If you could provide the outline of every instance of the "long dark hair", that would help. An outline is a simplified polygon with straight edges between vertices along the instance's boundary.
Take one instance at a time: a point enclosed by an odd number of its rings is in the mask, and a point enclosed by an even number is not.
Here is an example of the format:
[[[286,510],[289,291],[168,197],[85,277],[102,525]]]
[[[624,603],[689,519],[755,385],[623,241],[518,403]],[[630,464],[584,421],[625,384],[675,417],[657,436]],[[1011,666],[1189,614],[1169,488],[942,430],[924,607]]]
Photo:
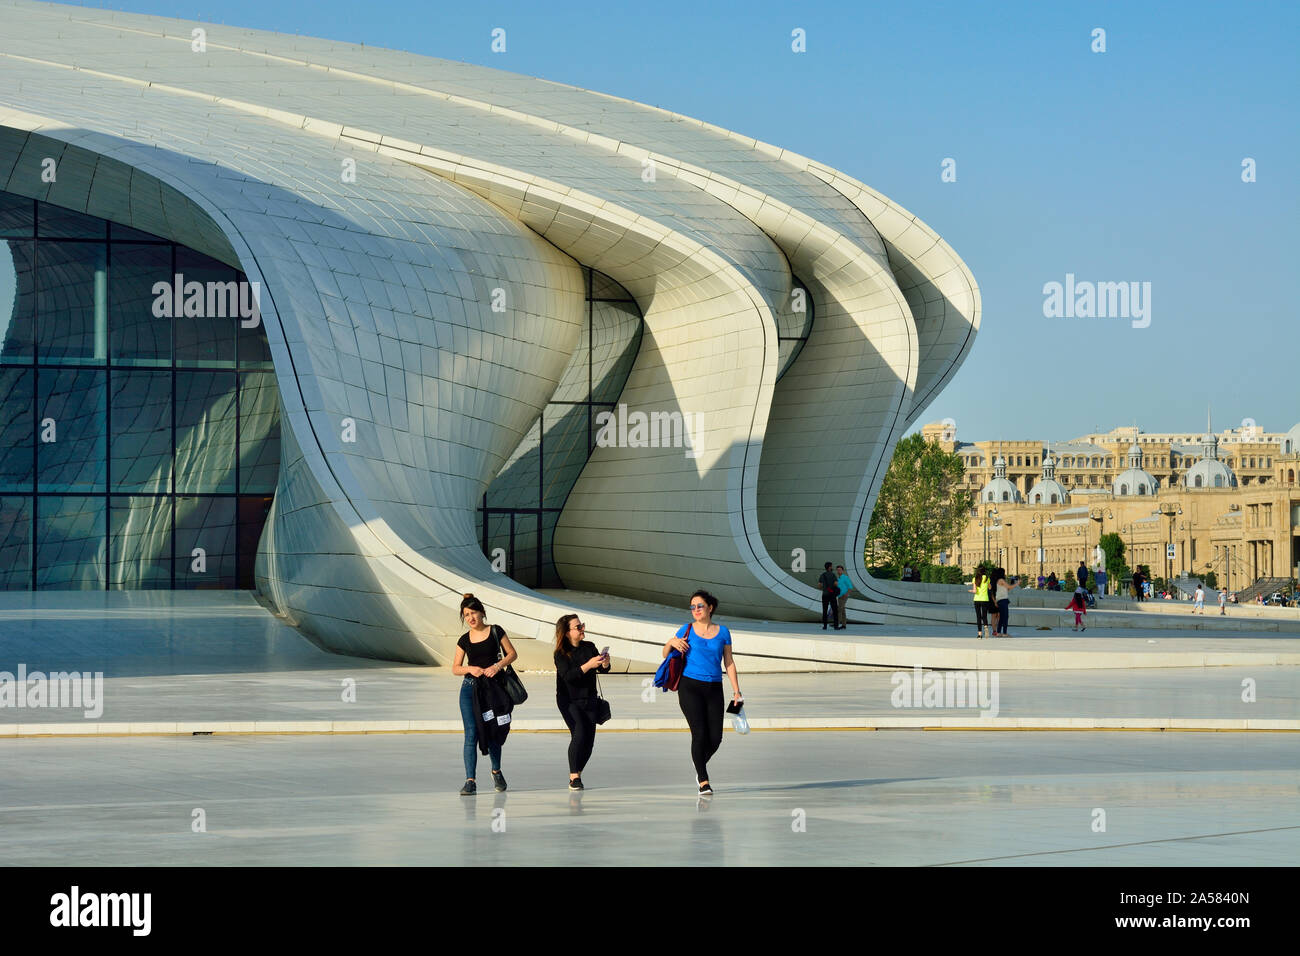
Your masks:
[[[980,588],[984,575],[984,571],[982,567],[977,567],[974,574],[973,583],[973,587],[978,590]]]
[[[580,617],[576,614],[568,614],[559,618],[556,623],[556,629],[554,653],[557,658],[562,652],[566,658],[572,655],[573,646],[568,637],[568,633],[571,623]]]
[[[998,583],[1006,577],[1005,571],[1002,567],[997,567],[990,573],[990,590],[995,589]]]

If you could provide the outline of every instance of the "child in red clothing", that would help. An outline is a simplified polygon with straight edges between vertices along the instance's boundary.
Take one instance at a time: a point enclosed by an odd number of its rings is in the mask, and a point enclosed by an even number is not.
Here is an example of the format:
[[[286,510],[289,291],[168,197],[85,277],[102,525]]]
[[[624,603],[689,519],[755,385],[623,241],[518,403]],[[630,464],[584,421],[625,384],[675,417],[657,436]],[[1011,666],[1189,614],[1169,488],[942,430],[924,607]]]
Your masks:
[[[1074,631],[1086,631],[1086,625],[1082,625],[1082,616],[1087,614],[1087,603],[1082,590],[1076,590],[1073,595],[1071,601],[1066,605],[1066,609],[1070,609],[1074,610],[1075,622]]]

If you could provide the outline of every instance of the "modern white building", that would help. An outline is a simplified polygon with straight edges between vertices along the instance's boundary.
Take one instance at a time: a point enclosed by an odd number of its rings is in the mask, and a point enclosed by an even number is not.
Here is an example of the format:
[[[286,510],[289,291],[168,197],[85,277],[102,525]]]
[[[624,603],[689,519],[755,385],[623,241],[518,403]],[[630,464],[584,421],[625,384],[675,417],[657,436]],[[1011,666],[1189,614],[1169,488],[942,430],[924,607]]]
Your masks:
[[[824,559],[844,564],[883,611],[896,599],[868,579],[861,552],[871,509],[894,446],[948,381],[972,345],[981,310],[976,282],[952,249],[924,223],[866,185],[799,154],[663,110],[568,86],[461,63],[324,40],[70,6],[0,2],[0,578],[8,588],[253,587],[314,641],[335,651],[396,660],[444,661],[457,633],[460,594],[473,590],[513,635],[548,638],[555,619],[597,593],[682,608],[695,586],[709,587],[730,615],[806,621],[821,608],[814,581]],[[603,606],[602,627],[634,634],[646,615]],[[256,318],[236,309],[237,294],[256,289]]]

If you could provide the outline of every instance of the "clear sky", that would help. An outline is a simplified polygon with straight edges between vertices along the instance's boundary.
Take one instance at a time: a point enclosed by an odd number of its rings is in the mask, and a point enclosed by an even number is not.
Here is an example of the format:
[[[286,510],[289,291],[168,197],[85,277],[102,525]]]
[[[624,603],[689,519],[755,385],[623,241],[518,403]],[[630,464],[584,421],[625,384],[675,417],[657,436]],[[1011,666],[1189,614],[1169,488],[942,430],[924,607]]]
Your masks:
[[[981,286],[983,326],[963,367],[923,419],[955,418],[960,439],[1015,438],[1058,440],[1135,421],[1150,432],[1200,429],[1212,404],[1216,428],[1250,417],[1271,432],[1300,422],[1300,31],[1300,2],[1071,2],[1030,0],[807,3],[570,3],[566,1],[426,4],[412,0],[119,0],[98,6],[361,42],[495,67],[611,93],[713,122],[827,163],[878,189],[926,221],[963,257]],[[1067,280],[1150,283],[1150,325],[1136,329],[1131,318],[1044,317],[1044,284]],[[494,27],[507,30],[506,53],[489,51]],[[806,53],[791,52],[793,29],[806,31]],[[955,159],[956,182],[941,182],[941,163]],[[1256,182],[1242,182],[1243,159],[1254,159]],[[1105,29],[1105,52],[1092,52],[1096,28]]]

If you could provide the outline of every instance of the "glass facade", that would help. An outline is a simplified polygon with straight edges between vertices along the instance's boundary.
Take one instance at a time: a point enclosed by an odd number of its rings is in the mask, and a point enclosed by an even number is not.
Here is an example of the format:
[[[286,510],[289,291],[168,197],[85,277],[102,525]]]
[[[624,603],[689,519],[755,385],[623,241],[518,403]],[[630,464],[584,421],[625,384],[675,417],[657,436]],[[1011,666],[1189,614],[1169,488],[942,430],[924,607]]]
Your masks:
[[[250,588],[257,543],[271,503],[279,468],[278,394],[263,325],[243,326],[239,295],[249,291],[243,273],[183,246],[90,216],[0,191],[0,589]]]
[[[641,311],[630,294],[607,275],[583,267],[586,295],[586,320],[578,346],[550,402],[486,492],[477,513],[478,529],[484,554],[491,560],[504,556],[506,574],[527,587],[563,587],[552,558],[553,533],[566,500],[595,446],[597,414],[603,410],[614,410],[639,350],[643,326]]]

